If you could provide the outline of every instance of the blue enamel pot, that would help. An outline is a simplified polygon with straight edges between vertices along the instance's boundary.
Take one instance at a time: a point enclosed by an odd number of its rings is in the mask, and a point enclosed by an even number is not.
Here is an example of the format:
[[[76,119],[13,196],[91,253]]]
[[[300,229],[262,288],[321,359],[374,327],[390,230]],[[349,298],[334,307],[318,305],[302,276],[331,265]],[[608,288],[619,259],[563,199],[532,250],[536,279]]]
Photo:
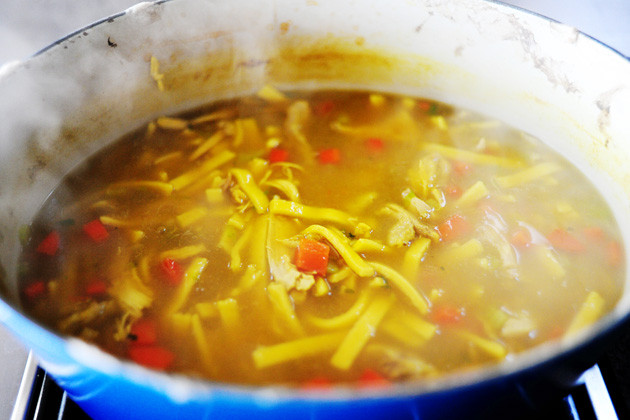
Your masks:
[[[586,173],[612,207],[626,245],[630,243],[630,75],[630,63],[618,53],[570,27],[501,4],[478,0],[353,1],[233,0],[174,0],[141,4],[68,36],[23,62],[11,63],[0,68],[0,292],[0,321],[35,353],[40,363],[87,413],[96,419],[128,418],[132,419],[307,418],[315,419],[372,418],[460,418],[483,417],[553,396],[589,366],[629,315],[630,295],[627,285],[615,308],[595,324],[570,339],[547,343],[492,366],[429,380],[398,385],[383,389],[358,389],[340,386],[327,391],[308,391],[277,387],[248,387],[209,382],[153,371],[113,357],[78,339],[58,335],[25,316],[20,304],[18,286],[19,226],[29,223],[51,190],[68,170],[92,153],[157,116],[179,112],[215,100],[249,94],[268,83],[286,89],[338,88],[373,89],[430,98],[481,112],[541,138]],[[157,57],[167,90],[159,90],[150,70],[150,57]]]

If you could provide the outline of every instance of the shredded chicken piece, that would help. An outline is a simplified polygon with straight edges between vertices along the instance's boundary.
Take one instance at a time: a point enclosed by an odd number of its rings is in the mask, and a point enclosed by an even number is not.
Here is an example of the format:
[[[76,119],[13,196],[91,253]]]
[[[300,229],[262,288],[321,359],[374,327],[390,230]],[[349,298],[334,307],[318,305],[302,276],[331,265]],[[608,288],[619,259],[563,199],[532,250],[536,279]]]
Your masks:
[[[439,241],[439,234],[431,227],[419,221],[417,217],[402,207],[396,204],[390,203],[381,210],[381,214],[391,215],[397,219],[396,223],[390,230],[387,241],[390,246],[395,246],[399,247],[408,243],[414,239],[416,234],[427,237],[435,241]]]
[[[295,289],[299,291],[305,291],[310,289],[315,283],[315,279],[313,275],[304,273],[298,271],[295,265],[290,262],[290,257],[287,255],[282,255],[279,259],[279,264],[276,264],[272,273],[273,275],[273,280],[283,284],[288,291]]]
[[[115,303],[112,301],[98,302],[93,301],[83,310],[73,313],[59,322],[58,327],[61,331],[67,332],[80,326],[84,326],[90,323],[100,317],[109,315],[115,307]]]
[[[420,129],[412,117],[407,110],[402,108],[381,121],[364,125],[351,126],[338,122],[331,123],[331,129],[337,132],[361,138],[380,137],[398,141],[411,141],[420,138]]]
[[[304,100],[299,100],[292,103],[287,109],[287,117],[285,123],[285,129],[293,139],[297,142],[300,152],[307,161],[312,161],[313,157],[313,153],[310,145],[306,137],[303,132],[303,129],[310,119],[312,114],[309,103]]]
[[[378,370],[384,374],[389,378],[396,380],[409,380],[423,378],[430,376],[436,375],[437,371],[435,367],[427,362],[417,357],[408,355],[403,352],[392,347],[382,344],[373,343],[365,349],[366,353],[372,355],[379,360],[382,360]]]

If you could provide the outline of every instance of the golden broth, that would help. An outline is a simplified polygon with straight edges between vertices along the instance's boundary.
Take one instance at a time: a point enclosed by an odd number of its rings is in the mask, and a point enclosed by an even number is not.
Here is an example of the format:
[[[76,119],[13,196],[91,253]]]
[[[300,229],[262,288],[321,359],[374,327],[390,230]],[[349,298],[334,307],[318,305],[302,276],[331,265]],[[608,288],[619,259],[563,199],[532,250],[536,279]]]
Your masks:
[[[587,179],[565,160],[536,139],[495,121],[433,101],[362,92],[279,92],[267,86],[255,96],[213,105],[177,118],[161,118],[97,154],[67,177],[47,201],[31,227],[25,227],[22,277],[24,305],[33,316],[62,333],[81,337],[114,354],[153,368],[186,373],[219,381],[257,384],[280,383],[321,386],[331,382],[359,382],[376,385],[425,378],[498,361],[543,342],[567,336],[597,320],[618,301],[624,269],[619,234],[610,210]]]

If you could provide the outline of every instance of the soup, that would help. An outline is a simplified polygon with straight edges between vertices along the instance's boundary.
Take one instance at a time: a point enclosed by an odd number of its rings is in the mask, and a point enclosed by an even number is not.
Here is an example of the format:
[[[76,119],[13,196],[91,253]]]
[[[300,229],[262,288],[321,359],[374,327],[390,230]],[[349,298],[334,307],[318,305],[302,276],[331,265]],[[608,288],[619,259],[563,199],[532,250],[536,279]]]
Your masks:
[[[266,85],[257,95],[214,104],[178,117],[162,117],[104,149],[68,175],[48,199],[32,224],[22,229],[22,299],[27,312],[54,330],[90,341],[110,353],[152,368],[231,383],[312,386],[340,383],[380,386],[399,381],[419,380],[499,362],[544,342],[566,338],[601,318],[618,300],[625,268],[620,237],[611,212],[589,181],[563,158],[532,137],[489,118],[433,101],[369,92],[340,91],[282,92]]]

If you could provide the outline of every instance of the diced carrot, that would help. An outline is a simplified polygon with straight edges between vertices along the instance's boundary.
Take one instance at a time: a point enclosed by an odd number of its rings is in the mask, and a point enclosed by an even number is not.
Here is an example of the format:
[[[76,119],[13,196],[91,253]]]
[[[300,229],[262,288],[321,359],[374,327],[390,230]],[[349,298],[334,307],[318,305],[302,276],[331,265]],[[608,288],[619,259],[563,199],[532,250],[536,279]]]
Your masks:
[[[278,148],[274,148],[270,150],[268,159],[270,163],[284,162],[288,161],[289,157],[289,153],[287,150]]]
[[[322,276],[326,275],[327,270],[330,247],[323,243],[310,239],[302,238],[300,241],[296,250],[295,263],[298,269],[302,271],[318,274]]]
[[[128,351],[130,359],[139,364],[147,367],[159,370],[165,370],[171,366],[175,358],[174,353],[162,347],[149,345],[132,345]]]
[[[460,197],[462,193],[462,189],[459,186],[455,185],[449,185],[445,187],[444,192],[447,196],[454,198]]]
[[[321,376],[323,377],[316,377],[312,379],[301,384],[300,388],[304,390],[325,390],[331,388],[332,382],[328,378]]]
[[[448,240],[456,238],[468,233],[471,229],[469,222],[462,216],[458,214],[454,214],[448,218],[438,226],[438,230],[443,241],[444,240]]]
[[[512,233],[510,240],[511,244],[519,248],[524,248],[529,247],[532,243],[532,237],[530,232],[527,228],[521,227],[516,230]]]
[[[317,116],[322,117],[324,117],[328,115],[334,110],[335,106],[335,105],[334,101],[330,100],[325,100],[327,101],[322,101],[314,105],[314,112]]]
[[[32,283],[25,287],[23,291],[26,297],[30,299],[34,299],[44,295],[46,291],[46,284],[43,280],[39,280]]]
[[[557,228],[550,232],[547,236],[547,238],[550,242],[556,249],[573,253],[580,253],[585,251],[585,247],[583,243],[577,238],[574,235],[563,229]]]
[[[597,242],[601,242],[606,237],[602,228],[597,226],[591,226],[589,227],[585,227],[582,231],[583,235],[591,240]]]
[[[322,164],[336,164],[340,162],[341,158],[341,154],[339,149],[335,148],[331,148],[329,149],[325,149],[320,151],[318,155],[319,161]]]
[[[160,269],[168,283],[174,286],[179,285],[183,279],[184,271],[180,264],[176,261],[170,258],[164,258],[160,265]]]
[[[432,315],[432,320],[438,324],[443,325],[450,325],[458,323],[462,319],[464,312],[461,308],[449,305],[443,305],[434,309]]]
[[[105,294],[107,290],[107,285],[105,281],[99,278],[93,278],[87,285],[85,289],[85,293],[90,296],[101,295]]]
[[[362,374],[359,379],[358,384],[359,387],[370,387],[368,388],[377,387],[383,387],[390,386],[391,382],[385,377],[379,373],[371,369],[366,369]]]
[[[378,138],[368,138],[365,142],[366,147],[369,152],[373,153],[377,153],[381,152],[384,148],[384,143],[382,139]]]
[[[558,325],[552,327],[548,334],[548,339],[551,340],[557,339],[562,337],[565,331],[566,330],[562,327]]]
[[[130,332],[134,339],[134,345],[151,345],[156,343],[157,339],[157,326],[154,320],[147,318],[142,318],[133,323],[131,327]]]
[[[455,161],[453,164],[453,170],[459,175],[464,175],[468,174],[471,170],[472,168],[470,164],[466,162],[462,161]]]
[[[37,252],[40,253],[51,256],[54,256],[57,252],[59,248],[60,242],[60,234],[56,231],[52,231],[42,240],[36,249]]]
[[[615,241],[611,241],[607,244],[606,251],[608,265],[609,264],[615,267],[620,266],[622,262],[623,254],[621,246],[619,242]]]
[[[93,241],[98,243],[104,241],[109,237],[109,233],[105,227],[99,219],[96,219],[83,225],[83,230]]]

